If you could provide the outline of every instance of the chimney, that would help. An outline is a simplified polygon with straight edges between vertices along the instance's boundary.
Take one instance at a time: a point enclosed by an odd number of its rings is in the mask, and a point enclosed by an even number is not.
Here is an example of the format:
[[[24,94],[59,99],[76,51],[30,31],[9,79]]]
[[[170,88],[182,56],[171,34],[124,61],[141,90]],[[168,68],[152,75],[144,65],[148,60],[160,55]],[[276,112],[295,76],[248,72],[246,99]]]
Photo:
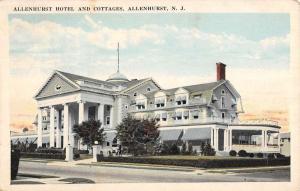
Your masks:
[[[216,62],[217,69],[216,73],[217,71],[217,81],[223,80],[227,79],[225,77],[226,71],[225,66],[226,68],[226,65],[220,62],[218,62],[217,64]]]

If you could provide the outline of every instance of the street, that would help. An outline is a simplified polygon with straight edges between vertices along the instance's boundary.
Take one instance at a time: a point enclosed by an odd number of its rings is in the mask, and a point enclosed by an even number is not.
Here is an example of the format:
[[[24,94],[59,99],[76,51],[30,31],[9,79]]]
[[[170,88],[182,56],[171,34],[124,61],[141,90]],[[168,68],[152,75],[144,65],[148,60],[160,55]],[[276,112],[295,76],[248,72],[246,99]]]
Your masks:
[[[20,184],[27,180],[48,183],[68,178],[80,178],[88,180],[92,183],[152,183],[175,182],[252,182],[281,182],[290,181],[290,171],[289,167],[275,168],[260,168],[257,170],[248,170],[244,168],[239,170],[221,169],[198,169],[192,170],[183,168],[179,170],[174,170],[166,168],[156,169],[158,168],[138,168],[132,165],[126,166],[119,166],[116,164],[105,166],[100,163],[87,165],[88,164],[82,165],[79,164],[75,165],[70,165],[65,162],[55,163],[23,161],[20,161],[19,172],[20,175],[17,180],[12,182],[12,184]],[[31,175],[41,175],[54,176],[46,178],[41,177],[33,179],[27,178],[25,177]]]

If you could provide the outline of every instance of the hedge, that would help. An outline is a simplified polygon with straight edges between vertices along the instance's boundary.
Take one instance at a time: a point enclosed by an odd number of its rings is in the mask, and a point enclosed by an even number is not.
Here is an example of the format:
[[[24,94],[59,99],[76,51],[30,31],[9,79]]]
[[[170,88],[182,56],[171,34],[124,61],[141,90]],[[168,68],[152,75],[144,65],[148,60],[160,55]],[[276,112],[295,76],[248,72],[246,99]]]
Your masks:
[[[265,159],[255,159],[249,158],[233,159],[197,159],[192,160],[182,159],[170,159],[166,158],[164,159],[160,158],[142,157],[104,157],[100,155],[97,155],[97,162],[113,162],[132,163],[155,164],[164,165],[187,166],[191,167],[208,168],[215,168],[238,167],[247,167],[266,166],[290,165],[290,158]]]
[[[21,158],[36,158],[51,159],[58,159],[63,160],[65,159],[65,155],[64,154],[60,154],[56,153],[55,154],[47,153],[35,153],[21,152]]]

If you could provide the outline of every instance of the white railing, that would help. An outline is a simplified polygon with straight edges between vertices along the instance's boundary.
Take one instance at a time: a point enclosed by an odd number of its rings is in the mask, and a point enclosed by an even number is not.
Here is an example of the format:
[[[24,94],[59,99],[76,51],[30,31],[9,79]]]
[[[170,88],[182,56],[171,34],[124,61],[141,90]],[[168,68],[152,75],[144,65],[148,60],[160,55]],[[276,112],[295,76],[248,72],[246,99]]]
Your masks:
[[[247,124],[256,125],[254,124],[261,125],[273,125],[278,126],[278,122],[276,121],[265,119],[260,119],[256,120],[252,120],[242,121],[238,121],[237,124]]]

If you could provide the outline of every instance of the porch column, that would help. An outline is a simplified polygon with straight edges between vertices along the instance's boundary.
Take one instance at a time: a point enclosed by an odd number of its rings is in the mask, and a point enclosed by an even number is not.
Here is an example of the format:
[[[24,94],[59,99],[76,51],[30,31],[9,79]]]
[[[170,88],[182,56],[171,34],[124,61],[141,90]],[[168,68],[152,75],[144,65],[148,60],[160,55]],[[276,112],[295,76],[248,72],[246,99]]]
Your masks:
[[[37,132],[38,136],[37,143],[37,147],[42,147],[42,108],[38,108],[38,115],[37,124],[38,122],[37,127]]]
[[[78,116],[78,124],[80,124],[85,120],[84,117],[85,113],[84,112],[84,106],[85,102],[81,101],[78,102],[79,106],[79,110],[78,113],[79,111]]]
[[[214,135],[215,133],[215,139],[214,143],[215,145],[214,144],[215,151],[218,151],[219,150],[218,145],[218,133],[219,129],[217,128],[216,127],[215,131]]]
[[[56,148],[61,148],[61,110],[56,110]]]
[[[232,148],[232,129],[229,129],[229,138],[228,136],[229,140],[229,150],[233,149]]]
[[[211,140],[210,141],[211,147],[214,147],[214,130],[215,129],[211,128]]]
[[[226,129],[224,129],[224,151],[228,150],[228,130]]]
[[[265,132],[265,147],[267,147],[268,141],[268,135],[266,130]]]
[[[117,117],[117,125],[121,123],[122,121],[122,96],[118,97],[118,101],[117,114],[118,112]]]
[[[114,108],[111,104],[110,113],[110,128],[111,128],[115,127],[113,126],[114,122]]]
[[[64,132],[63,147],[65,148],[69,143],[69,108],[68,104],[64,104]]]
[[[54,114],[55,116],[55,111],[54,106],[50,106],[50,135],[49,140],[50,144],[50,148],[53,147],[54,147],[55,139],[55,133],[54,124],[55,126],[54,120],[55,118]]]
[[[97,114],[98,114],[97,118],[101,123],[102,124],[101,127],[104,125],[105,125],[104,122],[104,104],[100,103],[99,105],[98,103],[98,110]]]

